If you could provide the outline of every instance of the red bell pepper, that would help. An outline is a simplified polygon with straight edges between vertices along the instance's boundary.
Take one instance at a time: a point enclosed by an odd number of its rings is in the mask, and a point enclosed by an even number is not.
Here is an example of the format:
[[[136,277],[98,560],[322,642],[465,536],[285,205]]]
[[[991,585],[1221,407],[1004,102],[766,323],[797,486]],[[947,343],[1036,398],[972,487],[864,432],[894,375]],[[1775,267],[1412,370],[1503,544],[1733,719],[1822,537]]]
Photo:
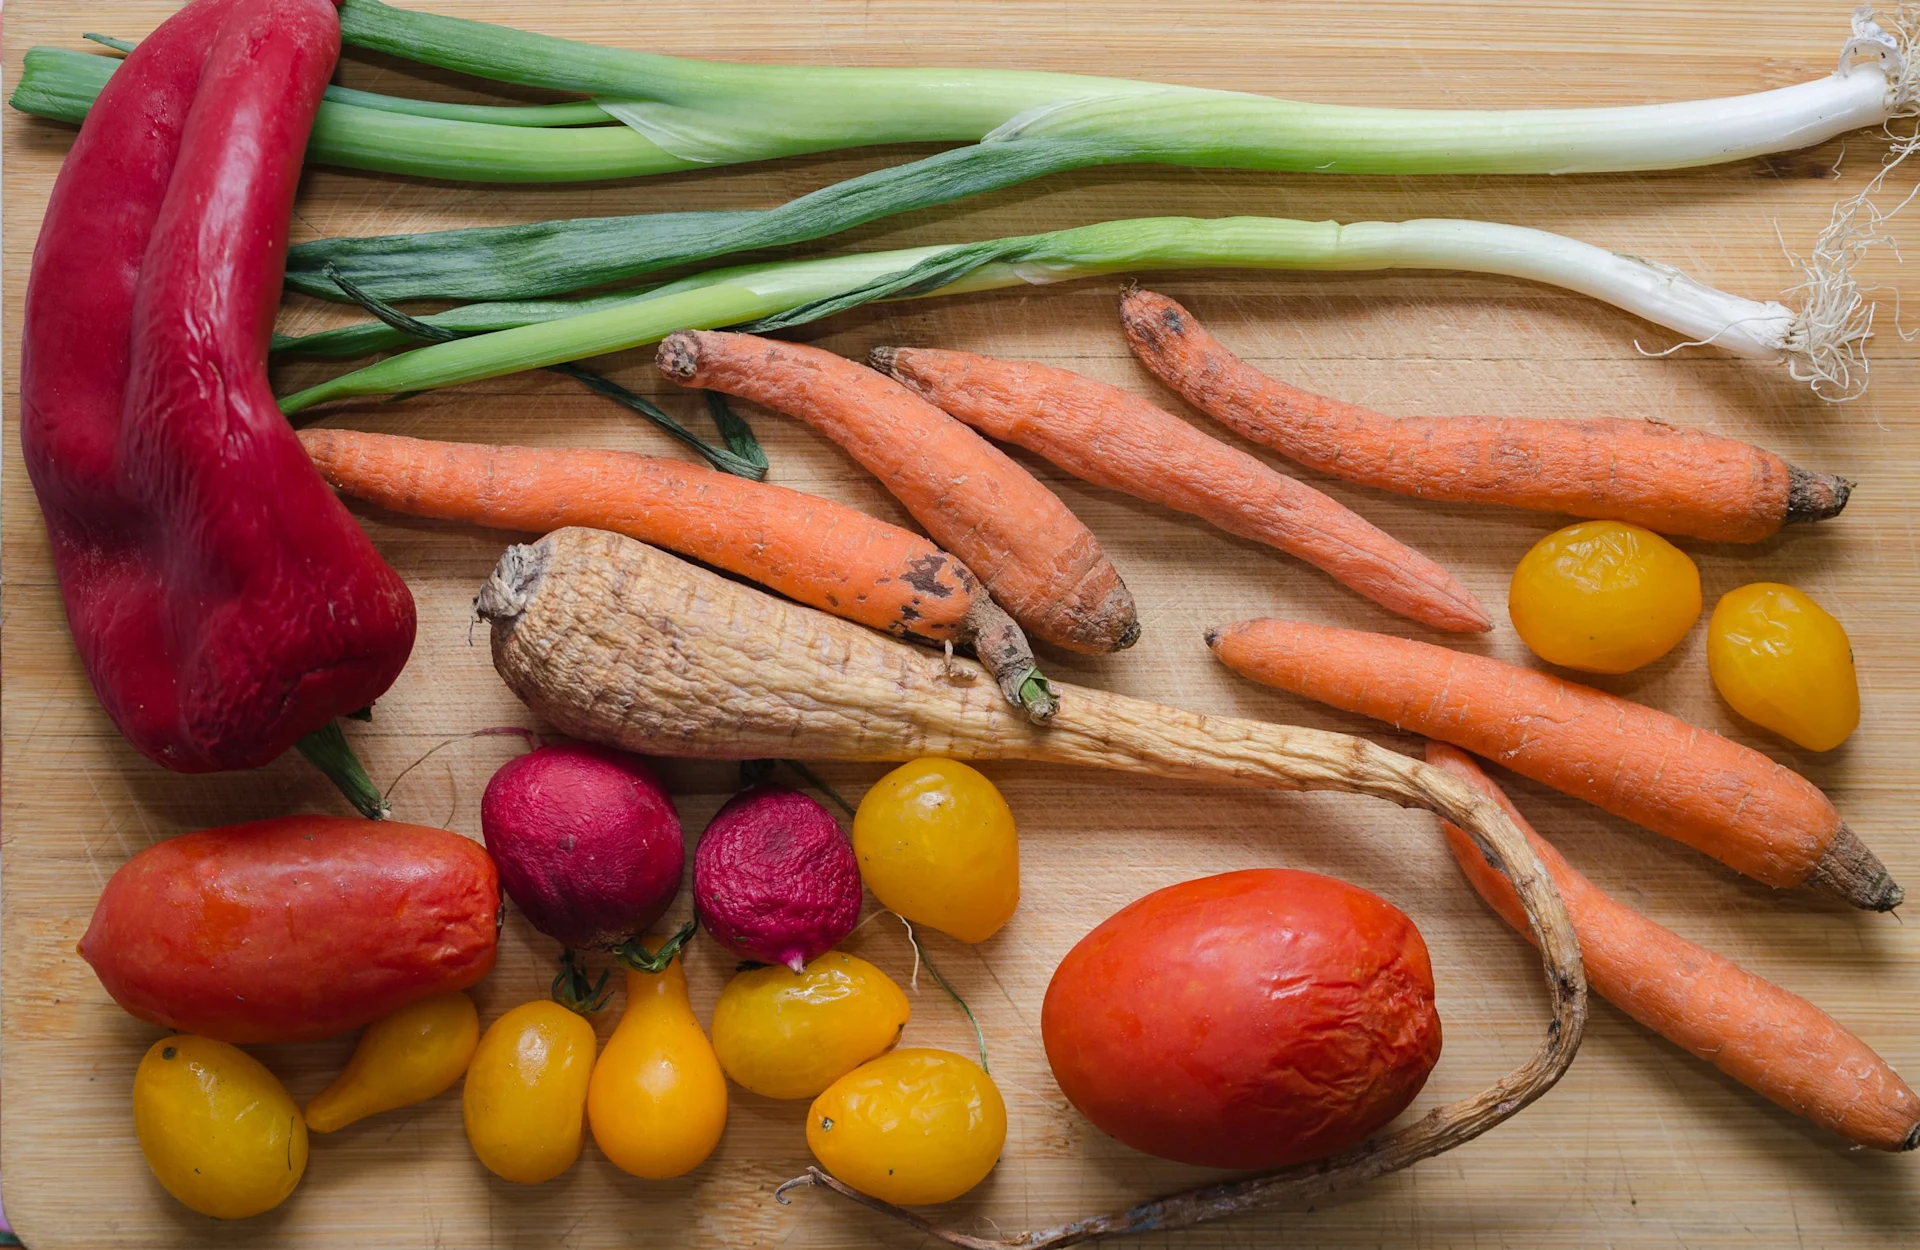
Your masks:
[[[70,628],[101,705],[137,750],[176,772],[256,767],[385,691],[405,664],[416,628],[412,597],[313,468],[270,393],[265,364],[303,150],[339,45],[339,19],[330,0],[195,0],[139,45],[99,96],[56,183],[37,247],[26,296],[21,369],[23,454],[46,520]]]

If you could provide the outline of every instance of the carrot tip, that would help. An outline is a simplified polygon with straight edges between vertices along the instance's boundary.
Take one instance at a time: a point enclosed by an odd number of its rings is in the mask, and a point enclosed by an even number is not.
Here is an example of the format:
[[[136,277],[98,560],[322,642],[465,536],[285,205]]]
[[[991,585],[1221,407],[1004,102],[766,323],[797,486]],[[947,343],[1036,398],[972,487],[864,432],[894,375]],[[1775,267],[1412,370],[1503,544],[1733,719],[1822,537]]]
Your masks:
[[[1902,1152],[1915,1150],[1920,1147],[1920,1122],[1916,1124],[1897,1150]]]
[[[1825,520],[1837,515],[1845,508],[1855,483],[1839,475],[1811,472],[1790,464],[1787,508],[1783,523],[1790,524]]]
[[[867,362],[870,368],[887,376],[892,376],[897,355],[899,349],[892,346],[874,346],[868,353]]]
[[[1904,891],[1892,878],[1882,862],[1847,825],[1841,824],[1819,861],[1803,881],[1806,886],[1866,910],[1886,912],[1896,909],[1904,900]]]
[[[656,357],[657,367],[661,373],[676,381],[684,381],[693,377],[697,370],[699,353],[697,339],[689,332],[681,331],[670,335],[660,343]]]
[[[1205,631],[1204,638],[1207,646],[1211,649],[1217,648],[1222,636],[1222,629],[1218,627],[1210,627]]]

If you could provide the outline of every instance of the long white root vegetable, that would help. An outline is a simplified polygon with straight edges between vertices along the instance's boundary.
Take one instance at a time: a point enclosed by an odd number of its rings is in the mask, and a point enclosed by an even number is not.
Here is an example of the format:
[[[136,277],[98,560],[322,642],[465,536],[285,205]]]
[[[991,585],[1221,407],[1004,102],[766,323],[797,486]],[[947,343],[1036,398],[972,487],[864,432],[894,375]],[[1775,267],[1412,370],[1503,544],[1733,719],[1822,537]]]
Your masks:
[[[1526,1063],[1479,1094],[1435,1110],[1413,1124],[1330,1158],[1254,1178],[1194,1190],[1098,1217],[996,1240],[953,1232],[856,1192],[815,1168],[797,1183],[823,1186],[971,1250],[1046,1250],[1125,1232],[1168,1229],[1349,1186],[1446,1151],[1492,1128],[1547,1091],[1571,1063],[1586,1021],[1586,982],[1571,924],[1546,872],[1521,832],[1494,802],[1443,771],[1349,735],[1197,714],[1090,689],[1062,689],[1061,710],[1046,729],[1032,726],[1005,704],[983,673],[707,572],[630,538],[572,527],[507,551],[476,599],[476,613],[490,624],[495,669],[534,711],[570,735],[645,753],[691,757],[902,760],[924,755],[1074,763],[1163,776],[1292,790],[1345,790],[1435,812],[1468,832],[1520,896],[1542,955],[1553,1013],[1542,1046]]]

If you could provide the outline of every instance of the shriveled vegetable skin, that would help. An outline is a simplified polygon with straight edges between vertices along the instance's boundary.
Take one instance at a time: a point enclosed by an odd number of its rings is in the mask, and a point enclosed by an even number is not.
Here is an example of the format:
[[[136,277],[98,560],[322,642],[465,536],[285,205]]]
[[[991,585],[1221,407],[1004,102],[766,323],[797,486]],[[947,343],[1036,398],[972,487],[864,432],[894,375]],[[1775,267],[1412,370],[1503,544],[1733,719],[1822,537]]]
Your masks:
[[[1404,913],[1376,895],[1336,879],[1295,870],[1267,869],[1227,873],[1158,890],[1108,918],[1070,951],[1054,974],[1042,1007],[1042,1034],[1050,1065],[1066,1097],[1095,1125],[1136,1149],[1180,1162],[1227,1168],[1273,1168],[1319,1158],[1353,1145],[1397,1116],[1418,1094],[1440,1054],[1441,1038],[1430,960],[1420,933]]]
[[[196,0],[140,43],[101,93],[55,183],[27,285],[20,362],[21,455],[41,505],[73,641],[104,709],[135,749],[171,770],[193,773],[261,766],[328,721],[371,704],[401,672],[415,636],[415,608],[408,589],[315,472],[276,404],[265,369],[293,203],[309,131],[339,50],[339,21],[329,0]]]
[[[420,999],[469,987],[486,975],[495,961],[499,894],[495,865],[479,845],[451,832],[414,825],[326,816],[295,816],[200,831],[164,841],[134,856],[110,879],[79,949],[111,996],[136,1018],[237,1044],[310,1040],[356,1028]]]

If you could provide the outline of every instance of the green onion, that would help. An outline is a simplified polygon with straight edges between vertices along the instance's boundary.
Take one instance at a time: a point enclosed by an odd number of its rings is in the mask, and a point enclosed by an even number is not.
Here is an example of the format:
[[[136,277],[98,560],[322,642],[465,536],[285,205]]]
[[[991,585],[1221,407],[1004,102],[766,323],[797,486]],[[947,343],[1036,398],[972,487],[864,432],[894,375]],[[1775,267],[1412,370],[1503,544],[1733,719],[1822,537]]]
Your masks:
[[[1141,269],[1214,268],[1365,270],[1396,268],[1467,270],[1538,280],[1599,298],[1689,337],[1751,357],[1786,361],[1797,375],[1845,389],[1851,386],[1867,324],[1856,293],[1848,303],[1819,302],[1809,314],[1716,291],[1668,267],[1529,228],[1445,219],[1349,224],[1241,217],[1220,219],[1158,218],[1124,220],[1033,236],[723,269],[676,282],[598,308],[412,351],[337,377],[288,397],[280,405],[289,413],[338,398],[433,389],[622,350],[659,340],[675,330],[744,325],[763,330],[798,324],[876,300],[993,289]]]
[[[1890,32],[1859,15],[1839,69],[1818,81],[1732,98],[1624,108],[1517,110],[1420,110],[1322,105],[1128,80],[989,69],[807,67],[709,62],[597,46],[358,0],[345,0],[340,13],[346,43],[499,81],[584,93],[624,102],[607,110],[682,157],[712,164],[882,143],[1048,137],[1107,140],[1127,149],[1115,159],[1244,168],[1361,173],[1574,173],[1685,167],[1804,147],[1856,128],[1884,123],[1910,104],[1914,93],[1906,55],[1917,32],[1903,9]],[[742,118],[758,118],[761,133],[749,140],[740,133]]]
[[[536,145],[516,145],[458,131],[385,127],[356,142],[338,128],[387,111],[344,104],[322,116],[312,157],[352,167],[423,172],[440,177],[506,181],[613,178],[867,145],[918,141],[1095,140],[1105,146],[1102,163],[1158,162],[1210,167],[1381,174],[1566,173],[1679,168],[1799,148],[1912,111],[1916,72],[1910,61],[1920,22],[1901,9],[1890,32],[1860,16],[1837,70],[1819,80],[1742,96],[1668,104],[1589,109],[1424,110],[1324,105],[1118,79],[1000,70],[809,67],[706,62],[573,42],[484,23],[392,8],[371,0],[346,0],[341,11],[343,37],[351,44],[500,81],[594,95],[600,109],[626,123],[629,143],[615,143],[606,126],[545,134]],[[77,84],[30,82],[33,73],[53,70],[43,61],[31,64],[15,97],[16,108],[74,120]],[[422,127],[476,124],[416,115]],[[443,142],[463,149],[450,159],[435,150]],[[55,95],[63,112],[45,112]]]

